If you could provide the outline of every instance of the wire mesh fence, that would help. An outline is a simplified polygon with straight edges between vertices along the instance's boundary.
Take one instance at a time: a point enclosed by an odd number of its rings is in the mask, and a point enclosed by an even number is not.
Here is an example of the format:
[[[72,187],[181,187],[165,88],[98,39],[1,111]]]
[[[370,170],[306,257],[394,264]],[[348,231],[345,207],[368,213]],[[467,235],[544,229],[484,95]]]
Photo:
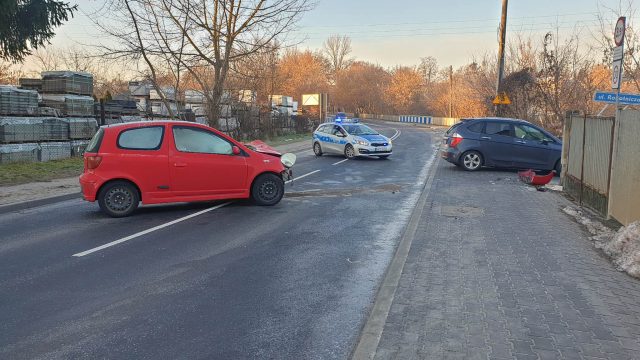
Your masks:
[[[5,164],[19,162],[35,162],[39,161],[39,147],[37,143],[24,143],[22,144],[0,144],[0,164]]]
[[[22,143],[48,141],[73,140],[78,139],[89,139],[94,135],[98,128],[97,120],[93,118],[64,118],[42,117],[0,117],[0,143]]]
[[[97,121],[93,118],[54,118],[0,117],[0,163],[47,161],[68,158],[72,156],[81,156],[90,138],[94,135],[98,128]]]
[[[38,107],[38,96],[37,91],[20,89],[12,86],[0,86],[0,115],[33,115]]]

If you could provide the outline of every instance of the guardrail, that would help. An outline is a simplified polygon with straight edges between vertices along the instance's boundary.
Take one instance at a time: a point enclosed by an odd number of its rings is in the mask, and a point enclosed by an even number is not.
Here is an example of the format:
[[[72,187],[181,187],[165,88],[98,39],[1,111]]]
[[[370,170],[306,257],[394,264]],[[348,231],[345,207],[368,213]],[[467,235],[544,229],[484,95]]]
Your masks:
[[[461,120],[458,118],[436,117],[424,115],[384,115],[364,114],[360,114],[360,118],[376,119],[390,121],[394,121],[406,123],[411,123],[428,125],[447,126],[451,126]]]

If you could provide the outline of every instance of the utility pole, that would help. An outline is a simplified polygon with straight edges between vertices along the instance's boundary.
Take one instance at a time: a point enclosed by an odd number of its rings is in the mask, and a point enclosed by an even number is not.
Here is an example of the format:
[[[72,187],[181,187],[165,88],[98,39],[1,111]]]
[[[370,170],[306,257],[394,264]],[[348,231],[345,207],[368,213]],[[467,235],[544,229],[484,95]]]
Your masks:
[[[496,89],[496,95],[499,96],[501,92],[502,85],[502,81],[504,70],[504,54],[506,38],[507,7],[508,0],[502,0],[502,11],[500,27],[499,40],[499,50],[498,59],[499,63],[498,68],[498,73]],[[496,117],[500,115],[500,105],[496,105],[495,110]]]
[[[452,110],[453,90],[453,70],[452,66],[450,66],[449,73],[450,86],[449,97],[449,118],[452,118]]]

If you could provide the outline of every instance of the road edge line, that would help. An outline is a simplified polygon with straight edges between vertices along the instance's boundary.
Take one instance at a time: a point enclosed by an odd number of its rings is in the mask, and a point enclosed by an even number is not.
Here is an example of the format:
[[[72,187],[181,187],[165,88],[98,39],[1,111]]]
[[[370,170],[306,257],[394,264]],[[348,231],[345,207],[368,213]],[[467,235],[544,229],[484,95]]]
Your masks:
[[[82,195],[80,192],[71,193],[62,195],[58,195],[49,197],[30,200],[3,205],[0,205],[0,214],[6,214],[14,212],[21,211],[43,206],[54,204],[65,201],[76,199],[82,199]]]
[[[426,204],[431,191],[431,187],[438,168],[438,150],[435,149],[431,166],[428,177],[421,194],[415,206],[409,221],[396,250],[396,252],[387,270],[383,281],[376,295],[375,300],[365,324],[361,331],[356,345],[350,359],[355,360],[374,359],[392,303],[394,299],[396,290],[414,238]]]

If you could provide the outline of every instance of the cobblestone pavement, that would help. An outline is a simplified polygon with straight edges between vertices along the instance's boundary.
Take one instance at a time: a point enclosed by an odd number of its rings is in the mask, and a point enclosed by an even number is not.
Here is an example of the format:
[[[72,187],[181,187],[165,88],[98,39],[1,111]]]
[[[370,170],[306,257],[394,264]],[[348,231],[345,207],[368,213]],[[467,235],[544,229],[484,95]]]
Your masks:
[[[487,170],[469,174],[440,159],[431,192],[402,274],[376,353],[377,359],[640,359],[640,281],[616,271],[609,261],[592,246],[585,231],[560,210],[570,203],[557,193],[536,191],[518,182],[515,173]]]

